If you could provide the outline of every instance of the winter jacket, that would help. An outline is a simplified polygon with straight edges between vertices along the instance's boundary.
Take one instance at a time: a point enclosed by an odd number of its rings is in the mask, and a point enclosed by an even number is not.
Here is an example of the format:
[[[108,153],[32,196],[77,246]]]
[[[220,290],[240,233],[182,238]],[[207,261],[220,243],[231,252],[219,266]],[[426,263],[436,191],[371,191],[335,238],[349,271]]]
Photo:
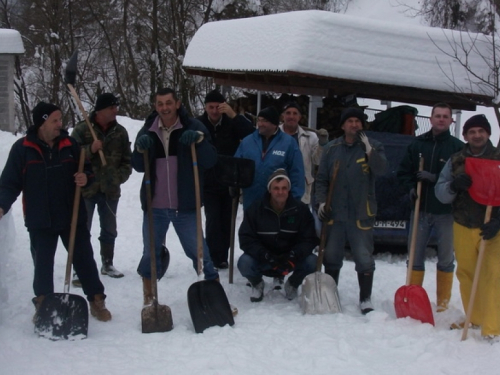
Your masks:
[[[16,141],[10,151],[6,164],[0,177],[0,206],[6,214],[21,192],[23,193],[23,211],[27,230],[48,229],[56,231],[70,228],[76,184],[74,175],[78,170],[80,148],[76,140],[68,136],[67,131],[61,130],[61,134],[56,140],[52,148],[38,138],[37,131],[34,127],[30,127],[26,136]],[[87,187],[94,181],[90,163],[87,159],[84,170],[88,178]],[[86,211],[81,198],[78,220],[81,224],[86,222]]]
[[[97,138],[103,142],[103,151],[107,165],[103,166],[98,152],[94,153],[91,152],[91,146],[94,140],[86,122],[81,122],[75,126],[71,136],[75,138],[81,146],[85,148],[87,157],[89,156],[95,176],[95,182],[89,187],[81,190],[84,198],[91,198],[99,192],[104,193],[108,199],[115,200],[119,199],[121,192],[120,185],[127,181],[132,171],[131,164],[131,155],[130,144],[128,134],[126,129],[115,121],[105,132],[95,121],[95,113],[92,112],[90,118],[92,126]]]
[[[326,202],[329,186],[335,162],[339,160],[339,168],[333,191],[331,209],[333,220],[344,222],[348,220],[368,221],[368,223],[360,223],[361,226],[372,226],[377,212],[377,206],[375,194],[375,180],[376,176],[385,174],[387,162],[383,145],[374,139],[368,139],[373,148],[368,159],[361,142],[357,141],[350,145],[345,142],[345,137],[343,136],[332,141],[325,146],[316,179],[316,193],[315,200],[317,205]]]
[[[312,185],[314,181],[315,167],[318,166],[321,159],[323,148],[319,146],[319,141],[317,135],[312,131],[306,130],[299,126],[297,132],[298,142],[299,148],[301,152],[304,165],[305,179],[305,192],[301,199],[302,202],[309,204],[311,200],[311,195]],[[283,132],[283,123],[279,127]]]
[[[435,196],[444,204],[452,204],[452,209],[454,221],[468,228],[478,228],[483,224],[486,210],[486,206],[480,204],[473,200],[467,191],[456,193],[450,189],[450,184],[458,174],[465,173],[465,159],[472,156],[467,145],[463,150],[452,155],[442,170],[435,187]],[[500,150],[494,147],[489,140],[483,155],[476,157],[482,159],[500,160]],[[498,217],[500,211],[498,207],[493,207],[491,217]]]
[[[206,112],[204,114],[196,119],[202,122],[210,133],[212,142],[216,149],[218,154],[223,155],[233,156],[237,149],[241,140],[252,133],[256,129],[253,125],[247,118],[242,115],[237,115],[232,119],[223,113],[219,124],[215,126],[210,121]],[[205,174],[205,191],[228,191],[228,187],[220,183],[219,173],[220,169],[216,166],[207,170]]]
[[[149,158],[151,178],[151,189],[152,195],[164,193],[155,191],[156,177],[156,163],[157,159],[165,158],[171,155],[177,156],[177,184],[178,206],[178,210],[196,210],[195,182],[194,181],[193,162],[191,154],[191,146],[186,146],[178,141],[185,130],[192,130],[204,132],[204,140],[195,144],[197,156],[200,191],[201,198],[203,195],[203,184],[204,180],[203,176],[206,169],[214,166],[217,160],[217,154],[214,146],[211,144],[210,135],[206,127],[197,120],[188,116],[186,111],[182,105],[178,111],[182,128],[172,132],[169,143],[169,155],[165,156],[165,149],[158,135],[150,129],[154,122],[159,117],[155,110],[152,112],[139,132],[136,139],[142,135],[147,134],[153,138],[153,144],[149,151]],[[144,172],[144,154],[137,151],[135,146],[132,155],[132,167],[138,172]],[[147,210],[145,183],[144,178],[140,193],[141,205],[143,212]]]
[[[464,143],[451,135],[449,131],[444,132],[434,136],[431,130],[419,136],[410,144],[397,172],[397,176],[401,185],[409,192],[412,188],[416,188],[417,182],[417,174],[419,167],[420,154],[424,159],[424,170],[436,175],[436,181],[443,167],[451,155],[463,149]],[[422,188],[420,206],[421,211],[433,214],[447,214],[451,213],[451,205],[441,203],[435,196],[434,189],[436,182],[431,182],[424,180],[422,183]]]
[[[243,189],[243,208],[246,209],[255,201],[261,198],[267,190],[267,184],[269,176],[277,169],[284,168],[287,172],[291,182],[291,193],[294,198],[301,199],[304,193],[304,167],[301,153],[295,139],[279,129],[270,143],[265,154],[263,151],[262,138],[257,130],[242,140],[234,156],[238,157],[251,159],[255,161],[255,174],[253,183],[250,187]]]
[[[278,258],[293,251],[297,260],[301,261],[311,254],[313,250],[318,244],[318,239],[315,230],[313,217],[307,205],[289,196],[283,211],[278,214],[270,206],[270,195],[267,191],[263,198],[254,202],[244,213],[244,218],[239,230],[239,238],[240,248],[247,254],[264,263],[266,251]]]

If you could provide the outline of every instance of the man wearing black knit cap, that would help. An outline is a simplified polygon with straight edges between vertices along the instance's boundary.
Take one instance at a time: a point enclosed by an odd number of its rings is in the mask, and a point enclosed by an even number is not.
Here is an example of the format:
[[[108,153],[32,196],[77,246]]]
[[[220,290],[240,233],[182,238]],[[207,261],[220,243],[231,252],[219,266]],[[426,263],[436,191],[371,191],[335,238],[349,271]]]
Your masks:
[[[88,216],[87,225],[90,231],[96,205],[100,221],[100,252],[102,264],[101,273],[117,279],[125,276],[114,267],[113,263],[116,237],[117,237],[117,222],[116,217],[119,199],[121,192],[120,185],[127,181],[131,173],[131,153],[129,137],[126,129],[116,121],[119,103],[118,99],[111,93],[103,93],[97,97],[94,109],[89,117],[97,138],[95,141],[86,122],[81,122],[75,126],[72,135],[86,151],[91,162],[96,181],[89,187],[82,189],[82,194],[84,198]],[[99,153],[102,149],[107,165],[103,166]],[[78,278],[73,277],[73,285],[79,286]]]
[[[457,269],[456,274],[460,284],[461,299],[465,311],[468,311],[471,294],[473,280],[478,259],[478,251],[481,239],[485,239],[484,257],[478,283],[477,298],[472,309],[471,322],[476,328],[481,327],[481,334],[487,341],[496,340],[500,337],[500,311],[498,300],[500,293],[500,212],[499,207],[493,207],[490,220],[484,224],[486,207],[473,200],[469,192],[474,177],[465,173],[465,162],[466,158],[500,160],[500,150],[490,142],[491,127],[486,117],[480,114],[472,117],[465,122],[463,129],[463,134],[466,144],[462,150],[452,155],[443,168],[439,176],[435,189],[436,196],[443,204],[452,204],[453,224],[453,241],[457,263]],[[465,327],[462,320],[452,324],[451,328],[458,329]]]
[[[216,166],[206,171],[204,187],[204,199],[206,220],[205,229],[207,243],[214,266],[219,269],[228,269],[228,252],[230,245],[231,211],[232,201],[228,187],[220,183],[219,175],[221,159],[220,158]],[[241,140],[255,130],[252,123],[243,115],[237,115],[218,90],[212,90],[205,96],[205,112],[196,119],[203,123],[210,133],[212,142],[217,150],[217,155],[224,155],[233,156]]]
[[[18,196],[22,192],[25,224],[29,232],[32,256],[35,268],[33,286],[35,296],[33,302],[38,312],[46,295],[54,292],[53,277],[54,258],[59,238],[68,247],[76,185],[83,187],[90,185],[93,179],[90,163],[86,163],[84,173],[78,173],[80,148],[76,141],[62,128],[62,114],[59,108],[52,104],[41,102],[33,109],[33,126],[29,127],[27,135],[14,143],[0,178],[0,218],[8,211]],[[81,198],[76,231],[73,265],[82,283],[83,290],[90,302],[90,313],[100,321],[107,321],[112,318],[104,303],[104,287],[99,278],[90,239],[90,234],[86,226],[86,212]]]
[[[256,200],[260,199],[267,190],[266,186],[268,177],[278,168],[284,168],[288,174],[291,184],[291,193],[293,197],[300,200],[305,192],[304,170],[304,166],[301,153],[297,143],[293,137],[280,130],[279,125],[280,115],[274,107],[266,107],[259,112],[257,118],[257,130],[242,140],[234,156],[250,159],[255,161],[255,175],[252,185],[243,189],[243,207],[245,210]]]

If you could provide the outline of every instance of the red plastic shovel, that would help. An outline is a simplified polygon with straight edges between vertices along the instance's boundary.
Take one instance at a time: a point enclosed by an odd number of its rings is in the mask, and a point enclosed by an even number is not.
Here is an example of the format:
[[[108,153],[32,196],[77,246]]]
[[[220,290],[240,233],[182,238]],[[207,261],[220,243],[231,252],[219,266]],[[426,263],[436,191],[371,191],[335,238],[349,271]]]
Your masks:
[[[412,231],[412,235],[410,244],[409,259],[407,271],[406,285],[401,287],[396,291],[394,304],[397,318],[402,318],[409,317],[416,320],[419,320],[423,323],[429,323],[434,325],[434,320],[432,310],[428,296],[425,290],[420,285],[410,285],[412,268],[413,268],[415,250],[418,227],[419,212],[421,192],[421,180],[417,184],[417,198],[415,204]],[[424,159],[420,157],[419,171],[423,170]]]

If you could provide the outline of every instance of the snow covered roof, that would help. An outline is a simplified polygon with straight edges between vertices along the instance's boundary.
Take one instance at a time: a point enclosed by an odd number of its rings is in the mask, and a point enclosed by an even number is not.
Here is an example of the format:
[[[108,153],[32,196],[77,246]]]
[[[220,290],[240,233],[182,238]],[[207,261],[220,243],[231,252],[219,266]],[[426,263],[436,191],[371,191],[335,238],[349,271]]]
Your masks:
[[[18,31],[11,29],[0,29],[0,54],[22,54],[25,52],[23,44],[20,33]]]
[[[471,105],[463,98],[457,98],[457,93],[465,94],[474,100],[489,103],[494,94],[489,86],[472,84],[471,79],[459,62],[445,53],[464,55],[462,48],[456,48],[455,43],[463,44],[473,52],[468,56],[469,67],[488,82],[490,70],[484,58],[491,56],[492,43],[488,36],[434,28],[381,21],[322,11],[309,10],[250,18],[207,23],[198,30],[187,48],[183,66],[188,73],[214,77],[217,83],[276,92],[291,92],[326,96],[356,94],[363,97],[390,100],[395,100],[427,105],[445,100],[458,108],[471,109]]]

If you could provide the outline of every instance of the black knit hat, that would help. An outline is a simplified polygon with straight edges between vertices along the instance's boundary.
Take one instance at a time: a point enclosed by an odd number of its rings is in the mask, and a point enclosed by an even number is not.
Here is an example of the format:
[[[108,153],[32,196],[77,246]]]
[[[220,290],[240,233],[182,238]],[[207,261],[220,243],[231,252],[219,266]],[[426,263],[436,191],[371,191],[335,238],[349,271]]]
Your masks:
[[[463,127],[463,130],[462,135],[466,135],[466,134],[470,128],[474,127],[478,127],[483,128],[490,136],[491,134],[491,126],[489,122],[484,114],[479,114],[473,116],[466,121]]]
[[[264,118],[273,124],[277,126],[279,125],[279,121],[280,115],[274,107],[270,106],[263,109],[258,113],[258,117],[260,117]]]
[[[32,113],[33,119],[33,123],[36,128],[38,128],[43,125],[43,124],[53,112],[58,110],[60,111],[59,107],[53,104],[42,102],[40,102],[33,108]]]
[[[286,170],[282,168],[278,168],[280,169],[275,170],[270,176],[268,180],[267,188],[269,192],[272,182],[277,179],[281,179],[282,178],[287,180],[288,181],[289,189],[287,190],[291,190],[291,182],[289,178],[288,174]]]
[[[290,108],[296,108],[300,114],[302,114],[302,110],[301,109],[297,103],[292,101],[293,102],[288,102],[283,108],[283,112]]]
[[[225,99],[223,95],[217,90],[213,90],[206,94],[204,104],[212,102],[221,103],[225,102]]]
[[[363,111],[357,108],[351,107],[352,108],[347,108],[342,111],[340,121],[340,125],[344,124],[346,120],[352,117],[358,118],[362,123],[364,126],[365,122],[365,115]]]
[[[96,111],[96,112],[109,107],[114,106],[119,106],[119,99],[116,97],[111,93],[104,93],[100,95],[99,95],[96,101],[94,110]]]

